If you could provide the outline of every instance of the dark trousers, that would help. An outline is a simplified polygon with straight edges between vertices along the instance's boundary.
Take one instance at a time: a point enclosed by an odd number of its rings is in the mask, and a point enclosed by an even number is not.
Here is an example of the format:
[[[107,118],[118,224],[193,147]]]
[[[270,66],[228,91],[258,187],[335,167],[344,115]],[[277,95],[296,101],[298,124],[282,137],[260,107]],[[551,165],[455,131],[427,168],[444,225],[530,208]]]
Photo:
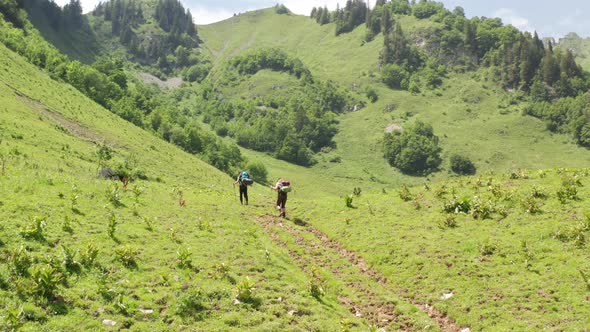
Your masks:
[[[280,191],[279,190],[277,200],[277,204],[275,205],[280,208],[281,212],[279,216],[282,217],[286,217],[286,209],[285,207],[287,199],[287,193]]]
[[[240,200],[241,204],[243,204],[243,198],[245,198],[246,205],[248,205],[248,189],[246,185],[241,185],[239,186]]]

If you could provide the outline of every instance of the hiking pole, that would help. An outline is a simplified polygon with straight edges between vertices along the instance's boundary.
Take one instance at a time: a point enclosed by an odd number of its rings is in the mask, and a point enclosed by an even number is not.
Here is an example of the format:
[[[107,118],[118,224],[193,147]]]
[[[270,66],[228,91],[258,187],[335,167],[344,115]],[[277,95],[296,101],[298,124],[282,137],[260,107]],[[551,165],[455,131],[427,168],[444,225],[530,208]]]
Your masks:
[[[235,187],[235,183],[233,183],[233,187],[234,197],[235,197],[239,200],[237,193],[236,195]]]

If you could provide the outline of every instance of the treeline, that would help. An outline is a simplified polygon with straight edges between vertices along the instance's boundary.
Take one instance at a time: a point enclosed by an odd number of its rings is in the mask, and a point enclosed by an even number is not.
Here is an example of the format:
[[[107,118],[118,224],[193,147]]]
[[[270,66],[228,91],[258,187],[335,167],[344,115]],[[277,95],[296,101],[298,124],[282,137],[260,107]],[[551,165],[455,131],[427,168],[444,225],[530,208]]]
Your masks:
[[[149,130],[189,152],[198,155],[219,169],[233,175],[237,170],[243,159],[237,146],[225,143],[214,134],[202,129],[189,111],[189,106],[178,103],[187,92],[182,89],[170,93],[170,97],[165,95],[156,87],[145,85],[139,82],[129,85],[123,71],[123,61],[109,58],[101,58],[92,66],[85,65],[77,61],[71,61],[44,40],[28,21],[21,21],[23,29],[16,28],[13,24],[6,22],[0,14],[0,41],[8,47],[23,56],[31,63],[46,71],[54,79],[68,83],[93,100],[126,120],[140,127]]]
[[[475,69],[479,64],[493,69],[494,75],[505,89],[520,90],[537,101],[547,101],[563,97],[574,97],[588,89],[588,81],[569,50],[554,49],[549,41],[545,46],[536,33],[521,32],[512,26],[505,26],[499,18],[475,17],[471,19],[465,18],[464,11],[460,6],[451,11],[446,9],[442,3],[425,0],[417,2],[405,0],[378,0],[373,9],[368,9],[363,1],[348,1],[346,7],[331,13],[324,8],[313,8],[311,16],[319,22],[327,15],[339,28],[337,17],[344,17],[355,24],[345,26],[353,27],[360,25],[360,17],[364,18],[367,28],[367,40],[372,40],[379,32],[383,34],[383,45],[379,60],[383,82],[392,88],[419,92],[424,88],[431,89],[441,84],[449,65],[459,70]],[[402,15],[412,15],[419,19],[428,19],[440,24],[442,28],[430,28],[417,32],[422,40],[420,46],[406,35],[398,19]],[[361,14],[361,7],[366,10]]]
[[[62,8],[53,1],[51,0],[20,0],[20,7],[29,13],[31,13],[35,11],[44,15],[52,29],[56,31],[74,30],[82,28],[88,28],[88,24],[83,15],[80,0],[71,0]],[[17,25],[17,27],[22,27],[25,25]]]
[[[588,90],[588,80],[583,73],[582,69],[578,66],[571,51],[558,48],[554,50],[551,41],[547,42],[547,48],[539,39],[537,35],[532,36],[527,32],[514,34],[508,41],[501,43],[499,47],[487,53],[483,60],[483,64],[495,68],[497,76],[505,88],[516,89],[529,93],[534,101],[548,101],[564,97],[573,97]]]
[[[209,123],[220,136],[228,135],[236,139],[238,144],[251,149],[268,153],[279,159],[306,166],[315,164],[314,155],[323,148],[333,146],[333,138],[336,133],[337,114],[352,109],[353,99],[333,82],[323,82],[313,78],[310,72],[299,59],[294,58],[277,49],[257,49],[229,60],[226,69],[230,74],[222,75],[217,85],[224,85],[247,77],[263,69],[286,72],[300,79],[300,85],[293,88],[287,97],[274,95],[249,101],[228,101],[217,91],[212,88],[212,84],[204,87],[203,99],[209,99],[208,107],[204,111],[204,120]]]
[[[155,66],[167,73],[176,67],[192,66],[198,64],[200,59],[190,56],[190,50],[196,48],[200,42],[190,10],[184,8],[178,0],[159,0],[155,8],[154,19],[161,31],[156,33],[146,34],[140,34],[136,32],[140,26],[148,21],[148,17],[145,17],[141,1],[129,0],[112,0],[104,3],[100,3],[91,14],[95,17],[110,22],[112,36],[118,37],[120,42],[127,47],[129,51],[138,61]]]
[[[590,91],[575,97],[569,97],[561,98],[551,102],[546,101],[533,103],[529,104],[525,109],[525,114],[531,115],[543,119],[547,122],[547,128],[552,131],[572,135],[576,143],[590,149]]]
[[[256,49],[234,57],[229,60],[229,64],[238,72],[243,75],[252,75],[263,69],[268,69],[276,71],[285,72],[305,80],[311,80],[311,73],[298,58],[291,57],[285,52],[277,48],[270,48],[268,49]]]
[[[366,21],[366,17],[368,10],[367,4],[362,0],[348,0],[344,8],[337,8],[334,12],[330,12],[326,7],[318,7],[320,8],[313,7],[311,12],[310,17],[320,24],[323,25],[329,23],[335,23],[336,27],[335,34],[337,35],[349,32]]]

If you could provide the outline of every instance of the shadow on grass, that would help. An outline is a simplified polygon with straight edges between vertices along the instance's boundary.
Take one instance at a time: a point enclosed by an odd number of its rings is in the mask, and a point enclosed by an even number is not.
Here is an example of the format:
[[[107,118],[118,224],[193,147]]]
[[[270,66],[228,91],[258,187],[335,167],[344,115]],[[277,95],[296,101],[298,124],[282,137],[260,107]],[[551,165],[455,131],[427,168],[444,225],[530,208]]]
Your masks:
[[[308,226],[308,223],[302,219],[295,217],[297,218],[293,218],[293,220],[292,220],[294,224],[300,226],[304,227]]]
[[[74,214],[81,216],[86,216],[85,213],[81,212],[78,208],[73,208],[71,209]]]

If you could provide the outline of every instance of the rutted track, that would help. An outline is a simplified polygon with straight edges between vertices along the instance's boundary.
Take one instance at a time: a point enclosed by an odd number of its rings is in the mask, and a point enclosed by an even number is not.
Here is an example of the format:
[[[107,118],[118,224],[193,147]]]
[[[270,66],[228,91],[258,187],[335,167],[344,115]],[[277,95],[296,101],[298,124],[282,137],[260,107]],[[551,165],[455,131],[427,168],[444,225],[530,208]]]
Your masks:
[[[294,226],[290,221],[283,222],[270,215],[266,215],[255,218],[277,244],[288,249],[290,255],[294,260],[306,273],[311,274],[310,269],[315,266],[320,267],[331,272],[335,278],[343,282],[346,292],[353,296],[339,296],[338,300],[356,316],[365,318],[372,325],[382,327],[393,327],[407,331],[423,329],[405,316],[396,311],[396,301],[391,301],[392,297],[412,304],[431,318],[442,331],[461,331],[455,322],[429,304],[424,304],[404,296],[405,291],[396,286],[389,283],[386,277],[368,266],[362,257],[351,251],[346,249],[313,226],[307,224],[303,227]],[[294,240],[297,248],[289,248],[286,242],[279,235],[280,229]],[[343,269],[339,262],[354,267],[353,269]],[[301,250],[307,254],[302,255],[297,252]]]

